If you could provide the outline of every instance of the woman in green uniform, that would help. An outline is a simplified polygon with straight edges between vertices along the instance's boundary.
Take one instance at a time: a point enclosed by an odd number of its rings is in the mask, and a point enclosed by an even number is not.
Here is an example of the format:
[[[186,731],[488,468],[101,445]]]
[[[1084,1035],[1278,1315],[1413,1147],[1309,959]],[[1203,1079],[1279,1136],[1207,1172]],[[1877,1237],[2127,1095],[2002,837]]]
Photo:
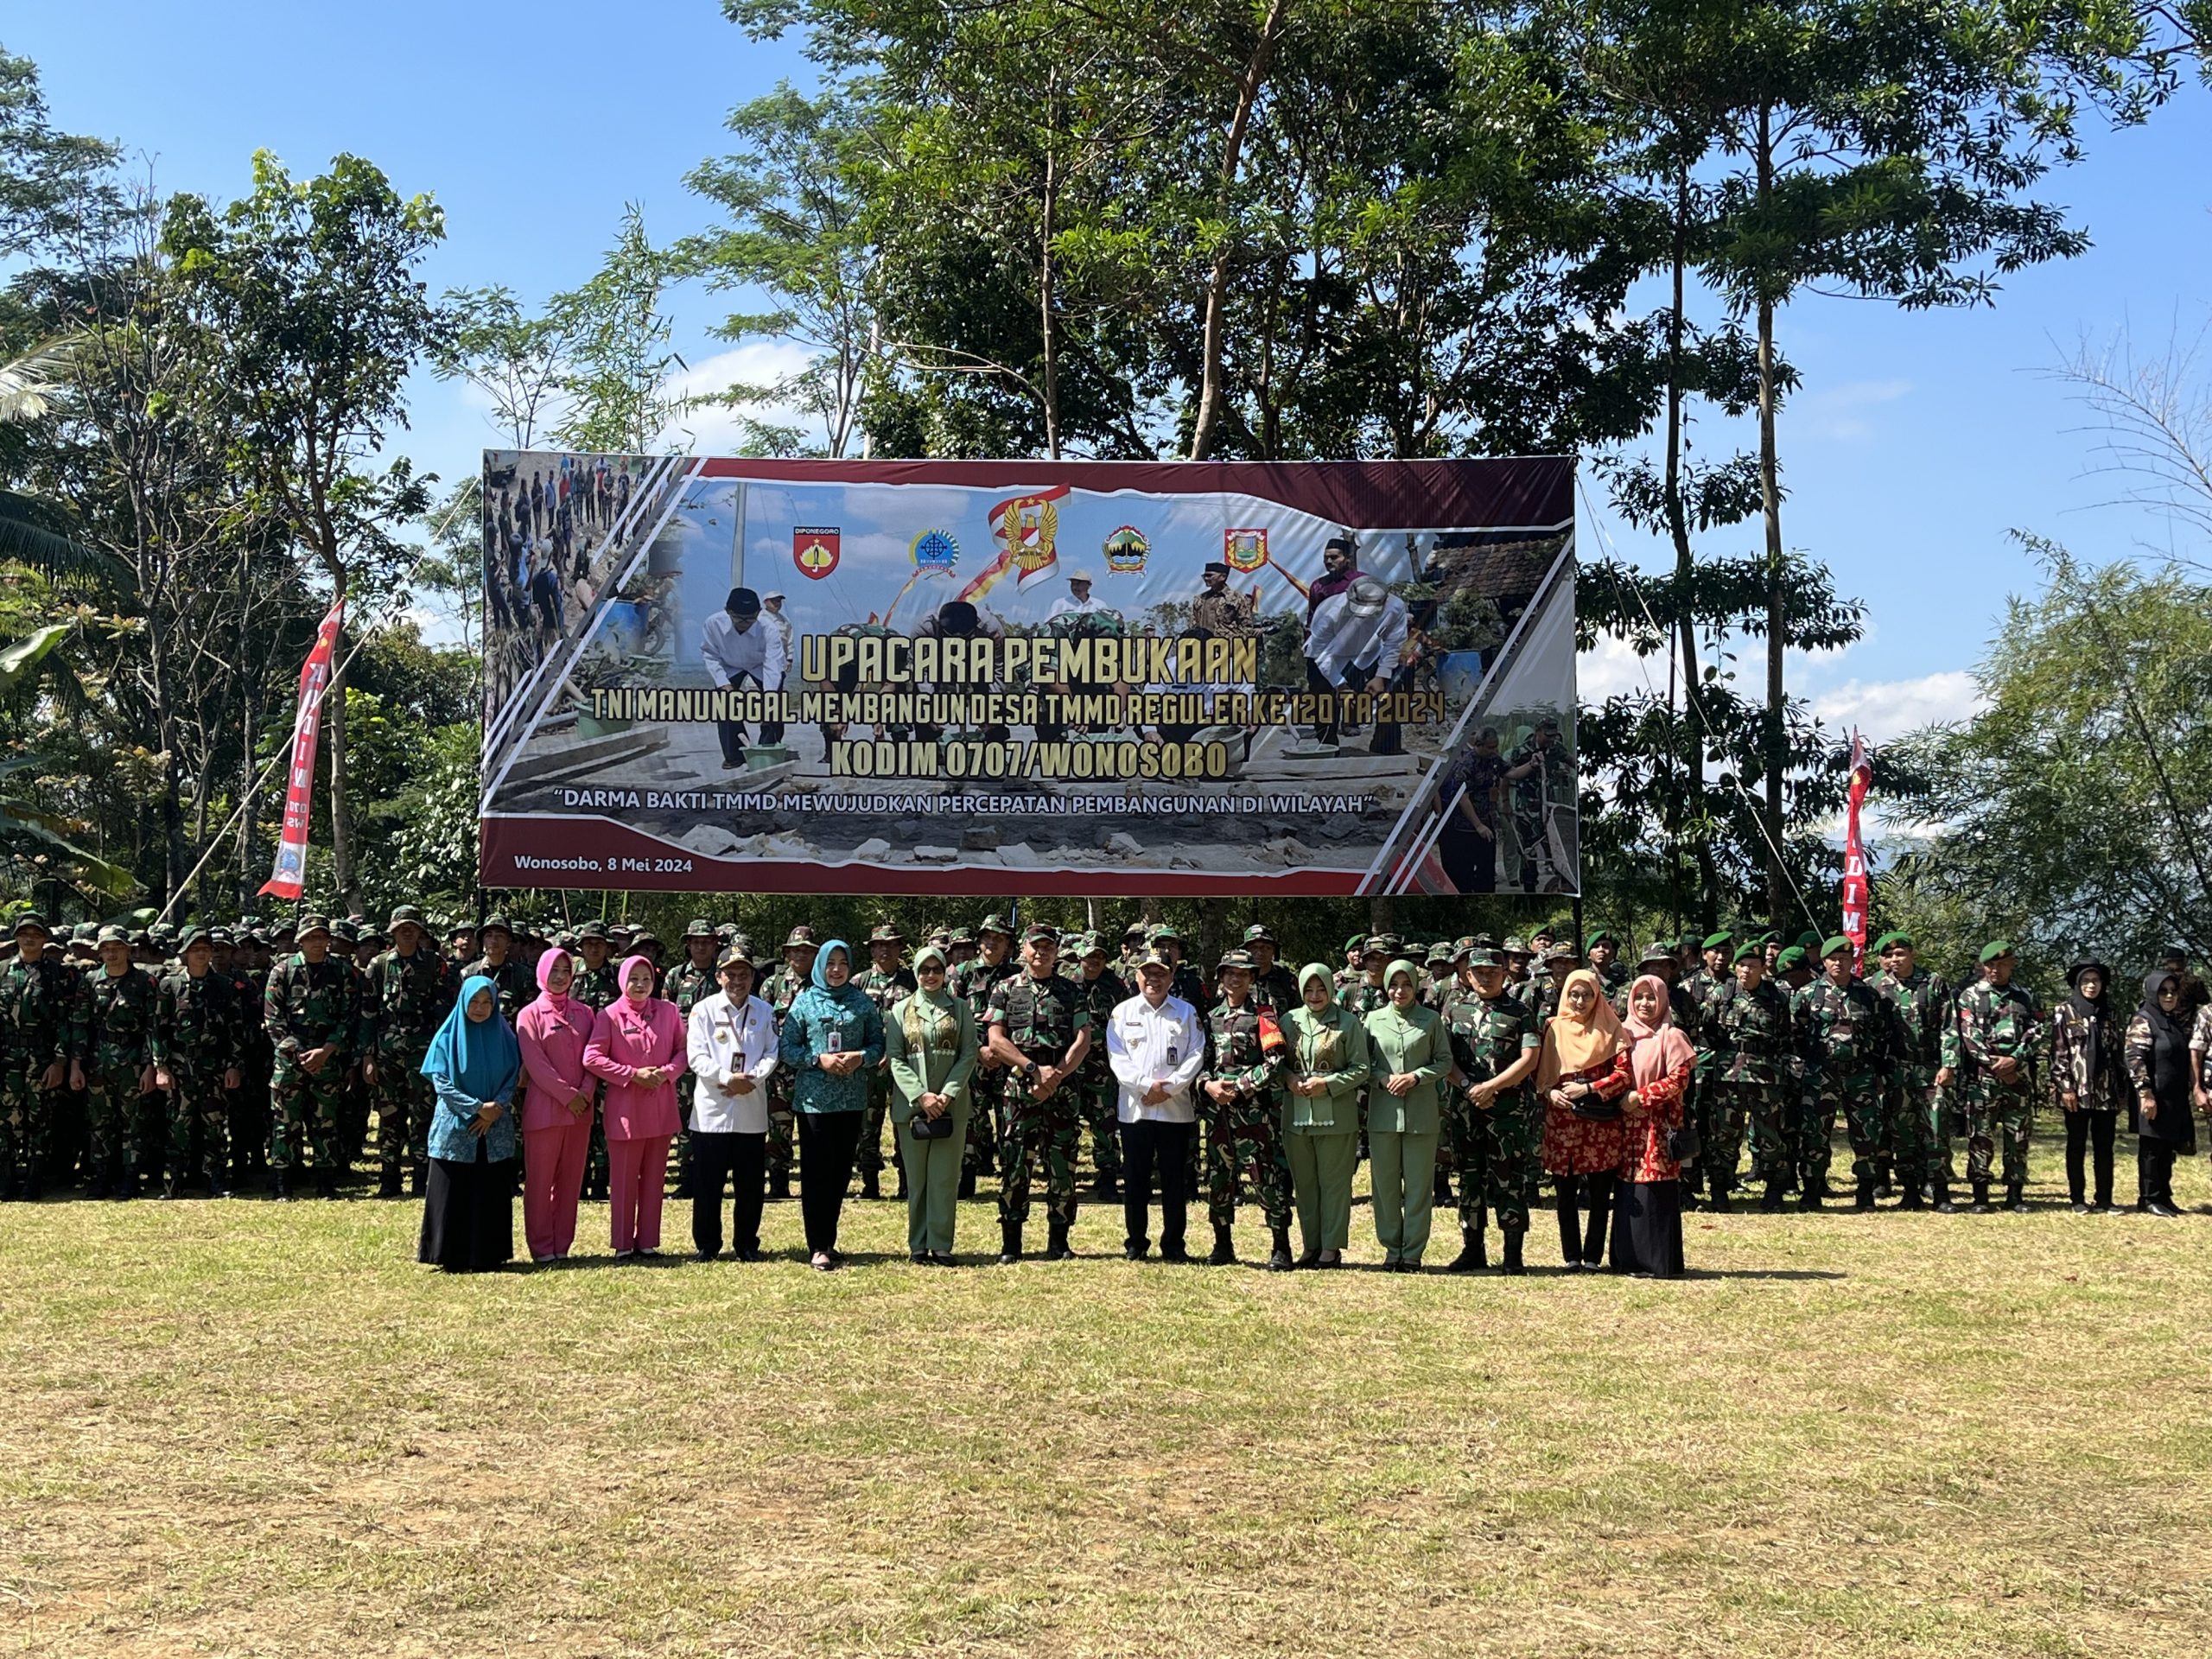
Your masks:
[[[1422,976],[1408,959],[1391,961],[1383,976],[1389,1001],[1364,1016],[1371,1067],[1368,1115],[1368,1134],[1375,1224],[1388,1271],[1416,1271],[1428,1242],[1440,1125],[1440,1084],[1452,1066],[1447,1039],[1437,1012],[1420,1002]]]
[[[1286,1139],[1303,1249],[1300,1267],[1340,1267],[1348,1236],[1352,1182],[1358,1146],[1358,1093],[1370,1077],[1369,1046],[1363,1020],[1338,1004],[1329,969],[1313,963],[1298,977],[1301,1002],[1281,1018],[1285,1040]]]
[[[946,990],[946,953],[931,944],[918,955],[913,966],[919,988],[894,1005],[885,1022],[885,1043],[893,1093],[890,1106],[906,1176],[910,1257],[914,1263],[951,1264],[954,1225],[970,1105],[969,1082],[976,1063],[980,1044],[967,1001]]]

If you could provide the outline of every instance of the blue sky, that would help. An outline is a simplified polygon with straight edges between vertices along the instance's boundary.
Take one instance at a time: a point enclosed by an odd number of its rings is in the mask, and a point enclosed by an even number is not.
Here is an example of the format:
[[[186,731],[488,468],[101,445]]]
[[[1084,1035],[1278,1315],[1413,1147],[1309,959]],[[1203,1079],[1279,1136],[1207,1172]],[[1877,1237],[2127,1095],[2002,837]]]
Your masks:
[[[728,108],[808,69],[789,45],[755,46],[708,0],[638,0],[620,9],[560,0],[458,6],[393,0],[369,10],[235,1],[215,8],[81,0],[11,15],[0,43],[38,62],[57,122],[113,138],[150,157],[161,188],[231,194],[245,188],[250,153],[265,146],[304,174],[347,149],[377,162],[403,191],[430,190],[447,207],[449,235],[429,272],[434,286],[508,283],[530,301],[582,280],[594,268],[626,200],[640,203],[657,241],[708,222],[681,179],[701,158],[721,150]],[[1860,721],[1878,737],[1968,706],[1967,675],[2010,594],[2034,587],[2034,571],[2006,537],[2014,526],[2051,533],[2092,558],[2120,557],[2161,537],[2161,525],[2137,512],[2098,507],[2111,486],[2083,474],[2094,461],[2082,412],[2047,372],[2066,352],[2128,330],[2139,353],[2196,334],[2212,314],[2212,97],[2195,84],[2145,130],[2088,133],[2088,162],[2050,181],[2044,195],[2070,207],[2096,245],[2082,258],[2010,277],[1993,309],[1910,315],[1870,302],[1809,297],[1784,314],[1781,337],[1806,386],[1783,421],[1787,540],[1827,560],[1841,588],[1872,607],[1872,637],[1857,649],[1792,672],[1830,717]],[[425,378],[416,388],[405,452],[449,479],[468,471],[493,433],[467,393]],[[701,385],[760,375],[762,350],[735,359],[706,332],[727,306],[691,290],[674,296],[679,345]],[[1585,695],[1635,683],[1641,671],[1615,652],[1584,661]],[[1631,557],[1662,553],[1599,515],[1585,550],[1610,533]],[[1751,550],[1755,526],[1713,542],[1715,550]]]

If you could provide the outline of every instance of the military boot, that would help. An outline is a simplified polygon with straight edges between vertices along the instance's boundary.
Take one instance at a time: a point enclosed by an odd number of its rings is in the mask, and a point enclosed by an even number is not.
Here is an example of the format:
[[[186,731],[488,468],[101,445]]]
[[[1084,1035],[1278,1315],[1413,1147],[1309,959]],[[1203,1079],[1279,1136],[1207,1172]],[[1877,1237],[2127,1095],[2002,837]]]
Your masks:
[[[1108,1172],[1101,1172],[1096,1174],[1093,1185],[1094,1195],[1103,1199],[1117,1199],[1120,1196],[1120,1183],[1116,1175]]]
[[[384,1200],[397,1200],[403,1197],[403,1173],[397,1166],[387,1166],[381,1171],[378,1192],[378,1198]]]
[[[1070,1222],[1052,1219],[1048,1223],[1048,1242],[1044,1258],[1048,1261],[1071,1260],[1075,1256],[1069,1242]]]
[[[2003,1206],[2005,1211],[2014,1212],[2024,1212],[2027,1208],[2024,1194],[2024,1182],[2013,1182],[2008,1184]]]
[[[786,1169],[776,1171],[771,1179],[769,1198],[772,1201],[779,1202],[789,1201],[791,1196],[790,1172]],[[602,1185],[601,1197],[605,1197]]]
[[[1821,1210],[1826,1190],[1825,1181],[1812,1181],[1805,1184],[1800,1197],[1800,1208],[1808,1211]]]
[[[1994,1213],[1989,1201],[1989,1183],[1986,1180],[1977,1180],[1971,1183],[1973,1198],[1969,1213],[1982,1215]]]
[[[1462,1251],[1446,1266],[1446,1272],[1452,1274],[1467,1274],[1484,1268],[1488,1266],[1484,1231],[1478,1227],[1464,1227],[1463,1231],[1464,1246]]]
[[[1872,1211],[1876,1206],[1877,1185],[1872,1179],[1861,1179],[1857,1184],[1853,1205],[1854,1210],[1858,1211]]]
[[[1237,1260],[1233,1241],[1231,1225],[1216,1224],[1213,1228],[1214,1247],[1207,1260],[1208,1265],[1214,1266],[1236,1265]]]
[[[897,1201],[906,1201],[909,1196],[908,1177],[902,1165],[897,1170],[897,1180],[894,1197]]]
[[[222,1199],[231,1197],[232,1189],[226,1180],[222,1168],[219,1165],[209,1167],[207,1175],[207,1196],[211,1199]]]
[[[1949,1186],[1946,1181],[1937,1180],[1932,1186],[1933,1198],[1930,1207],[1935,1213],[1952,1214],[1956,1212],[1956,1207],[1951,1198]]]
[[[334,1167],[327,1166],[318,1166],[315,1171],[315,1182],[317,1198],[321,1199],[334,1200],[337,1198],[337,1173]]]
[[[1760,1200],[1759,1208],[1763,1213],[1778,1213],[1783,1210],[1784,1202],[1784,1185],[1779,1180],[1770,1180],[1766,1185],[1765,1190]]]
[[[118,1199],[125,1201],[134,1200],[141,1197],[141,1185],[138,1172],[135,1163],[125,1162],[118,1194]]]
[[[1505,1275],[1518,1276],[1524,1275],[1526,1271],[1522,1259],[1522,1246],[1525,1235],[1525,1230],[1507,1229],[1503,1233],[1503,1254],[1501,1270]]]
[[[1709,1206],[1715,1214],[1726,1214],[1731,1212],[1730,1189],[1732,1184],[1732,1176],[1715,1169],[1710,1175],[1710,1192]]]
[[[1434,1172],[1433,1192],[1433,1206],[1438,1212],[1448,1212],[1455,1203],[1450,1173],[1440,1167]]]
[[[871,1169],[861,1172],[860,1196],[862,1200],[880,1201],[881,1198],[879,1170]]]
[[[973,1167],[963,1167],[957,1192],[957,1198],[963,1199],[971,1199],[976,1197],[977,1173]]]
[[[1271,1251],[1266,1265],[1268,1270],[1278,1272],[1290,1271],[1294,1265],[1290,1249],[1287,1225],[1271,1229]]]
[[[1916,1179],[1904,1184],[1899,1208],[1905,1211],[1924,1211],[1927,1206],[1924,1184]]]
[[[293,1195],[289,1187],[288,1168],[272,1168],[270,1173],[270,1194],[273,1200],[282,1202],[293,1202]]]
[[[1011,1221],[1001,1221],[1002,1246],[999,1259],[1003,1265],[1019,1262],[1023,1257],[1022,1237],[1022,1223]]]
[[[85,1195],[88,1200],[106,1200],[111,1196],[113,1186],[106,1164],[93,1166]]]
[[[181,1198],[181,1180],[180,1175],[172,1169],[164,1175],[162,1197],[166,1200],[175,1201]]]
[[[410,1185],[411,1195],[417,1198],[425,1197],[427,1180],[427,1162],[416,1164],[411,1173]]]

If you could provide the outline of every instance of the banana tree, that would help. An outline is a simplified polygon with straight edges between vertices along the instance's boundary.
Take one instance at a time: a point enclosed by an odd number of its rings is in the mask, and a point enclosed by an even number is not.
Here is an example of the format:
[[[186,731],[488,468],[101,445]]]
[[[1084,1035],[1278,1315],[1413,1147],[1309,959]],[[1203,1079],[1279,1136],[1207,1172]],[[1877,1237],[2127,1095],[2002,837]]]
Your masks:
[[[0,852],[80,889],[115,897],[127,897],[139,889],[131,872],[79,847],[68,837],[82,831],[77,823],[29,799],[6,781],[39,765],[41,757],[29,754],[0,760]],[[0,699],[5,698],[34,678],[44,660],[73,630],[70,624],[46,626],[24,638],[0,645]]]

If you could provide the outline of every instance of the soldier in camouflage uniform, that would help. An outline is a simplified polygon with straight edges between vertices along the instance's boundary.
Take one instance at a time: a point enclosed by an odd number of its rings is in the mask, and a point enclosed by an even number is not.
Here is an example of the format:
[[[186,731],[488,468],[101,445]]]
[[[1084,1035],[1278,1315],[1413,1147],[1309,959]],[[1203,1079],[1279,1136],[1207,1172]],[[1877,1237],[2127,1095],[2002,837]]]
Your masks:
[[[1216,969],[1222,997],[1206,1016],[1207,1047],[1197,1095],[1205,1122],[1208,1211],[1215,1238],[1210,1265],[1234,1265],[1233,1225],[1239,1188],[1258,1202],[1272,1237],[1268,1268],[1287,1272],[1294,1265],[1287,1236],[1291,1213],[1289,1172],[1274,1086],[1275,1060],[1262,1043],[1262,1008],[1253,997],[1255,963],[1240,950],[1223,956]],[[1273,1008],[1265,1011],[1272,1025]]]
[[[1510,786],[1511,812],[1521,858],[1516,884],[1527,893],[1555,893],[1567,890],[1567,873],[1559,867],[1551,834],[1557,815],[1575,810],[1573,773],[1556,718],[1541,718],[1527,740],[1508,756],[1503,780]]]
[[[487,918],[477,933],[482,954],[461,969],[460,979],[480,976],[493,981],[501,1012],[511,1026],[522,1009],[538,995],[533,968],[514,955],[514,933],[505,916],[495,913]]]
[[[1363,976],[1366,942],[1366,935],[1357,934],[1348,938],[1344,948],[1345,964],[1332,972],[1332,988],[1340,995],[1344,988],[1358,981]]]
[[[913,973],[901,963],[906,939],[895,924],[877,925],[868,937],[871,966],[854,978],[887,1022],[892,1008],[918,988]],[[861,1178],[861,1197],[865,1199],[880,1199],[880,1173],[884,1166],[882,1133],[890,1103],[892,1086],[887,1057],[870,1073],[868,1104],[865,1109],[855,1166]],[[907,1195],[906,1174],[894,1134],[892,1157],[899,1177],[895,1197],[903,1200]]]
[[[770,1199],[779,1201],[790,1198],[795,1135],[792,1072],[781,1065],[771,1075],[769,1085],[769,1127],[766,1154]],[[819,947],[811,927],[803,924],[791,928],[783,946],[783,960],[758,994],[772,1009],[779,1033],[797,997],[811,985],[812,967]]]
[[[1567,977],[1581,965],[1581,957],[1572,939],[1561,939],[1547,945],[1541,961],[1541,970],[1532,986],[1533,1007],[1540,1028],[1559,1012],[1559,998]]]
[[[1278,960],[1279,942],[1266,924],[1255,923],[1245,929],[1243,938],[1243,952],[1251,962],[1253,974],[1252,1001],[1258,1008],[1278,1014],[1301,1003],[1294,974]]]
[[[410,1173],[414,1193],[424,1193],[428,1168],[428,1137],[437,1101],[429,1078],[420,1071],[431,1039],[452,1010],[460,986],[453,963],[435,947],[421,910],[401,905],[390,916],[391,946],[373,957],[364,976],[361,1017],[357,1039],[363,1073],[376,1103],[380,1198],[400,1198],[404,1168]]]
[[[1448,1092],[1447,1126],[1459,1179],[1459,1210],[1465,1246],[1446,1271],[1465,1274],[1486,1267],[1485,1218],[1495,1213],[1503,1241],[1503,1272],[1523,1274],[1522,1248],[1541,1173],[1542,1105],[1526,1084],[1537,1062],[1542,1034],[1531,1010],[1507,990],[1508,972],[1501,953],[1484,946],[1471,951],[1467,962],[1474,995],[1453,1000],[1446,1026],[1455,1070]]]
[[[1968,1171],[1975,1213],[1986,1213],[1993,1167],[2000,1154],[2007,1211],[2023,1211],[2037,1071],[2049,1040],[2049,1028],[2031,993],[2013,980],[2014,957],[2008,942],[1999,939],[1986,944],[1979,957],[1983,977],[1958,995],[1956,1017],[1961,1048],[1968,1069],[1967,1120]]]
[[[303,1153],[309,1154],[319,1197],[336,1198],[336,1138],[349,1041],[356,1034],[359,1018],[355,969],[331,954],[332,936],[326,918],[311,914],[302,918],[295,938],[298,949],[271,969],[264,998],[264,1023],[275,1047],[269,1164],[275,1198],[291,1199],[289,1173]]]
[[[1746,1124],[1755,1127],[1752,1178],[1765,1185],[1761,1208],[1778,1211],[1794,1170],[1797,1129],[1796,1042],[1791,1006],[1783,988],[1768,977],[1762,949],[1756,944],[1746,944],[1735,951],[1733,977],[1716,987],[1700,1014],[1702,1052],[1711,1055],[1707,1075],[1716,1098],[1713,1116],[1720,1134],[1705,1147],[1704,1157],[1710,1171],[1714,1208],[1724,1211],[1737,1167]]]
[[[1054,928],[1033,924],[1024,937],[1026,970],[1001,978],[988,995],[989,1046],[1005,1069],[1005,1118],[1000,1155],[1002,1263],[1020,1261],[1035,1166],[1043,1165],[1050,1235],[1046,1260],[1072,1257],[1069,1235],[1077,1213],[1074,1169],[1079,1145],[1080,1104],[1069,1084],[1079,1071],[1093,1039],[1084,993],[1053,969],[1058,936]]]
[[[1710,1086],[1711,1052],[1701,1038],[1704,1011],[1716,988],[1731,976],[1730,959],[1735,943],[1732,934],[1724,930],[1706,936],[1702,940],[1685,939],[1684,944],[1700,946],[1700,961],[1681,981],[1681,989],[1671,1003],[1676,1023],[1689,1038],[1698,1055],[1691,1083],[1691,1096],[1685,1107],[1686,1121],[1694,1124],[1702,1147],[1709,1148],[1717,1143],[1720,1129],[1713,1112],[1718,1095]],[[1694,1209],[1702,1182],[1704,1160],[1681,1176],[1684,1207]]]
[[[1093,1195],[1105,1199],[1119,1197],[1122,1166],[1118,1130],[1118,1090],[1103,1042],[1094,1042],[1071,1086],[1079,1091],[1083,1103],[1083,1116],[1090,1131],[1095,1176]],[[1114,1008],[1133,994],[1122,978],[1109,968],[1107,943],[1103,934],[1087,933],[1077,938],[1077,975],[1074,980],[1083,995],[1093,1031],[1103,1031]]]
[[[974,1197],[978,1170],[997,1166],[999,1134],[1002,1125],[1007,1072],[989,1046],[988,1005],[990,994],[1000,982],[1022,971],[1010,954],[1014,937],[1010,918],[996,912],[987,918],[978,931],[978,955],[957,967],[949,979],[949,989],[968,1001],[982,1047],[970,1080],[971,1112],[959,1197]]]
[[[1918,967],[1913,939],[1903,931],[1891,931],[1877,941],[1875,950],[1883,969],[1869,983],[1889,1006],[1898,1058],[1888,1095],[1891,1150],[1903,1192],[1902,1209],[1922,1209],[1926,1191],[1932,1181],[1935,1209],[1948,1214],[1954,1210],[1949,1195],[1951,1168],[1945,1094],[1955,1078],[1955,1057],[1945,1052],[1957,1044],[1952,992],[1944,978]]]
[[[704,918],[693,918],[682,936],[685,956],[667,976],[661,995],[675,1007],[686,1023],[694,1005],[721,990],[715,963],[723,944],[715,925]],[[696,1081],[688,1068],[677,1082],[679,1129],[672,1149],[677,1178],[669,1197],[685,1199],[690,1196],[691,1153],[690,1140]]]
[[[611,931],[605,922],[593,918],[577,929],[577,950],[582,963],[572,982],[569,995],[595,1012],[607,1008],[623,994],[619,982],[619,962],[613,955]],[[601,1201],[607,1197],[609,1168],[603,1117],[604,1083],[594,1081],[593,1127],[589,1144],[584,1197]]]
[[[1826,1189],[1834,1126],[1841,1115],[1853,1150],[1854,1209],[1871,1211],[1875,1206],[1886,1101],[1893,1084],[1898,1062],[1891,1010],[1881,995],[1853,971],[1855,948],[1848,938],[1836,935],[1821,943],[1822,976],[1796,995],[1792,1013],[1805,1071],[1807,1103],[1799,1175],[1806,1208],[1817,1207]]]
[[[26,912],[15,924],[16,958],[0,968],[0,1056],[4,1056],[4,1071],[0,1077],[0,1198],[35,1200],[47,1177],[53,1122],[58,1099],[67,1088],[84,1088],[83,1066],[74,1058],[81,1047],[78,977],[47,951],[48,930],[41,916]]]
[[[139,1167],[151,1152],[143,1103],[154,1082],[150,1046],[157,989],[152,977],[133,962],[130,936],[123,927],[102,927],[97,938],[101,965],[84,979],[79,995],[79,1054],[86,1078],[92,1198],[136,1198],[139,1194]]]
[[[1602,930],[1591,934],[1586,942],[1586,959],[1591,970],[1597,974],[1607,1000],[1618,1007],[1624,1005],[1627,989],[1633,977],[1626,964],[1618,960],[1618,941],[1611,933]]]
[[[213,943],[201,929],[188,928],[179,942],[180,965],[159,980],[150,1045],[156,1087],[168,1092],[168,1148],[164,1197],[177,1198],[196,1129],[200,1136],[202,1161],[210,1198],[228,1197],[231,1151],[227,1101],[246,1081],[239,1064],[244,1039],[240,1004],[232,980],[213,969]]]
[[[236,1054],[240,1083],[227,1090],[226,1134],[232,1148],[233,1187],[244,1185],[265,1175],[273,1052],[263,1025],[263,993],[267,970],[259,960],[260,934],[257,921],[243,918],[234,932],[219,926],[211,930],[211,971],[221,978],[228,988],[239,1046]]]

